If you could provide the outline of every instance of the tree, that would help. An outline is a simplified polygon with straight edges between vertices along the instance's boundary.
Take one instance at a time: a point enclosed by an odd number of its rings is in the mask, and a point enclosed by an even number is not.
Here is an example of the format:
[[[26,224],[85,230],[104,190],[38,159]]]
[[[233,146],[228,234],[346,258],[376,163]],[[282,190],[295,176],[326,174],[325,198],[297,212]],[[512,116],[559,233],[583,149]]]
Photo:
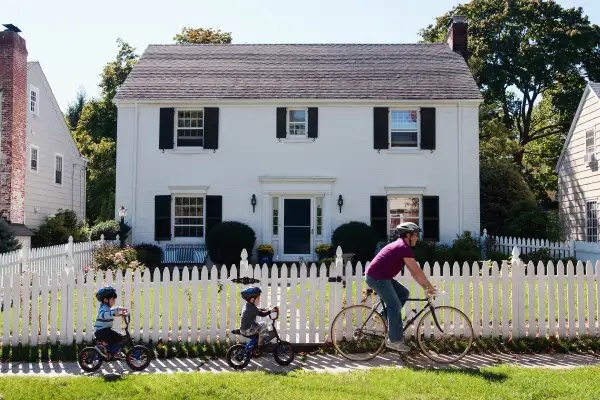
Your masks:
[[[232,41],[231,33],[227,32],[222,32],[219,30],[214,30],[211,28],[206,29],[202,28],[195,28],[183,27],[181,33],[177,34],[173,37],[177,44],[230,44]]]
[[[1,254],[18,250],[21,248],[21,245],[15,237],[9,225],[4,218],[0,218],[0,254]]]
[[[70,103],[67,109],[65,117],[68,126],[71,131],[73,131],[76,129],[84,107],[87,101],[87,96],[85,90],[81,87],[77,92],[75,101]]]
[[[581,8],[564,9],[554,1],[530,0],[474,0],[469,3],[456,6],[450,11],[437,19],[437,23],[419,31],[424,42],[444,42],[452,15],[466,15],[469,21],[469,49],[472,55],[469,60],[469,66],[488,104],[499,104],[502,122],[509,131],[515,134],[518,146],[513,153],[514,162],[521,165],[528,144],[544,138],[562,134],[567,131],[585,84],[584,76],[600,78],[600,27],[591,24]],[[544,119],[534,120],[533,115],[536,104],[543,97],[549,97],[549,106],[556,117],[549,121]]]

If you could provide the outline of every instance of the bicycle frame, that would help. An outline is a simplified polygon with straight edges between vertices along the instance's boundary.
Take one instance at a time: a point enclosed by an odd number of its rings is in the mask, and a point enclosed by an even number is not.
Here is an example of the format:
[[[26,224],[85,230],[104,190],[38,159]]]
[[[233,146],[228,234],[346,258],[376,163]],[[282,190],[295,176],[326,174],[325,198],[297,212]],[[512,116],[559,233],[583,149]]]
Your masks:
[[[109,352],[113,354],[117,354],[121,349],[127,345],[134,347],[133,339],[131,337],[129,332],[130,316],[129,314],[123,314],[122,317],[125,323],[125,335],[127,340],[119,343],[108,346],[107,347],[104,341],[100,341],[103,345]]]
[[[251,355],[251,351],[257,346],[258,342],[258,334],[251,337],[241,335],[252,339],[245,346],[246,357],[249,357]],[[263,348],[269,345],[273,339],[273,338],[277,339],[277,343],[281,341],[280,337],[276,328],[275,323],[279,316],[279,312],[278,310],[275,318],[271,318],[273,331],[275,335],[270,341],[261,345],[260,348]]]

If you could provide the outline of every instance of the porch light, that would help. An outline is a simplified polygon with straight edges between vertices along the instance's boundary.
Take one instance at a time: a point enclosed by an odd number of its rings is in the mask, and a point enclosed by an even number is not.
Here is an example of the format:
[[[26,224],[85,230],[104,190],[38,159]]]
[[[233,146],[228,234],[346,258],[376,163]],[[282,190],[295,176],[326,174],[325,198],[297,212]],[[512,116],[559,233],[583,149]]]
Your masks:
[[[119,209],[119,217],[123,220],[125,218],[127,211],[127,209],[122,205]]]
[[[257,195],[253,194],[251,200],[251,204],[253,208],[253,214],[255,211],[255,207],[257,203],[256,196]]]
[[[340,212],[341,214],[341,210],[344,202],[343,199],[342,195],[340,194],[338,198],[338,205],[340,209]]]

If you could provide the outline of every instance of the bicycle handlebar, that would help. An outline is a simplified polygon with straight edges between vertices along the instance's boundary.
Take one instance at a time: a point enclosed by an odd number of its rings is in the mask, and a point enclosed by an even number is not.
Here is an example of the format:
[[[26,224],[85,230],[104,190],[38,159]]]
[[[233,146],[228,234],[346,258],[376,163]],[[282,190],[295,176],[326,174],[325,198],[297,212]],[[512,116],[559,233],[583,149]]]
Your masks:
[[[278,307],[274,307],[271,311],[270,315],[269,313],[269,318],[274,321],[274,320],[278,319],[279,315],[279,309]],[[271,317],[274,312],[275,314],[275,318],[273,318]]]

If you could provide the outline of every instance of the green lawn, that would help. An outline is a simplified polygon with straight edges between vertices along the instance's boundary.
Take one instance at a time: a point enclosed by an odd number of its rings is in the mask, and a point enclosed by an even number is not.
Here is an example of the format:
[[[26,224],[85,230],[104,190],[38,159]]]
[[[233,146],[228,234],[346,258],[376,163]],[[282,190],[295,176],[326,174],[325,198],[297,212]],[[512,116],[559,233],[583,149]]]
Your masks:
[[[420,399],[600,399],[599,367],[590,367],[566,370],[537,369],[502,366],[477,370],[443,370],[381,369],[339,374],[322,374],[302,372],[279,374],[261,372],[241,373],[193,373],[129,375],[109,378],[98,377],[50,378],[26,377],[0,377],[0,398],[13,400],[22,399],[92,399],[101,398],[122,399],[237,399],[270,400],[275,397],[288,399],[317,400]]]

